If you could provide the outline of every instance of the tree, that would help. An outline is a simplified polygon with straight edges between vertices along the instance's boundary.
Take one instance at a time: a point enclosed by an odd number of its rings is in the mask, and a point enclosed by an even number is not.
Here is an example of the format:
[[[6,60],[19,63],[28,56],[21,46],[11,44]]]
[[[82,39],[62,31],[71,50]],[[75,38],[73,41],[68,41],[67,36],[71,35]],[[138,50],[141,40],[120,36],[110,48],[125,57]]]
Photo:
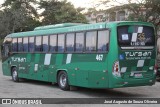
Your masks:
[[[156,27],[157,29],[160,25],[160,0],[127,0],[127,2],[126,3],[122,2],[120,3],[122,6],[122,8],[127,9],[130,11],[131,11],[132,15],[131,13],[128,18],[127,19],[127,20],[131,20],[142,21],[149,22],[153,23]],[[119,3],[118,0],[112,0],[114,1]]]
[[[96,15],[98,12],[94,6],[93,8],[89,8],[87,12],[89,14],[91,14]]]
[[[67,0],[62,1],[56,0],[52,0],[44,1],[46,0],[41,0],[39,4],[40,5],[39,7],[40,9],[44,9],[45,10],[41,13],[41,17],[43,17],[42,22],[43,25],[53,24],[62,23],[70,22],[75,23],[87,23],[87,21],[85,17],[81,12],[81,10],[84,10],[79,8],[77,9],[75,9],[73,5],[69,2],[65,1]]]
[[[34,0],[6,0],[4,4],[1,6],[4,8],[0,13],[0,26],[3,26],[1,27],[0,28],[2,38],[3,37],[10,33],[18,32],[23,31],[32,30],[35,26],[40,25],[39,21],[38,20],[38,15],[36,9],[30,4],[33,4],[37,2]]]

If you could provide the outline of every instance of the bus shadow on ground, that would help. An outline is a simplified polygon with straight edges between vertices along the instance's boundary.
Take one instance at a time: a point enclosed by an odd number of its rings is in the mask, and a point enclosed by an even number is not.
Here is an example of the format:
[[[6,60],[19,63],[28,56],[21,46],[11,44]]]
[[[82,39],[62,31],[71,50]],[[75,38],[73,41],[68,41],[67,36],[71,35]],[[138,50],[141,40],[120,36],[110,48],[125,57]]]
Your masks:
[[[77,92],[81,94],[86,94],[93,97],[97,97],[100,98],[98,97],[103,98],[135,98],[136,97],[137,98],[142,97],[146,97],[146,95],[138,93],[137,95],[137,93],[135,94],[134,92],[130,91],[125,91],[124,89],[124,91],[121,89],[94,89],[86,88],[78,87],[78,91]]]
[[[20,79],[19,82],[15,82],[11,79],[9,79],[7,80],[15,83],[20,83],[24,84],[22,83],[27,84],[31,84],[37,86],[37,85],[41,86],[50,87],[52,86],[52,83],[48,82],[40,81],[36,80],[24,79]]]
[[[123,88],[107,89],[94,89],[81,87],[77,87],[76,86],[77,90],[67,91],[64,92],[74,93],[78,93],[82,95],[86,95],[93,98],[136,98],[147,97],[147,95],[145,94],[135,93],[134,89],[130,88]],[[21,79],[19,83],[31,84],[40,86],[49,88],[53,88],[61,90],[58,85],[59,84],[55,84],[53,85],[52,83],[48,82],[33,80],[25,79]],[[12,81],[12,79],[7,80],[10,81]],[[133,88],[135,88],[134,86]]]

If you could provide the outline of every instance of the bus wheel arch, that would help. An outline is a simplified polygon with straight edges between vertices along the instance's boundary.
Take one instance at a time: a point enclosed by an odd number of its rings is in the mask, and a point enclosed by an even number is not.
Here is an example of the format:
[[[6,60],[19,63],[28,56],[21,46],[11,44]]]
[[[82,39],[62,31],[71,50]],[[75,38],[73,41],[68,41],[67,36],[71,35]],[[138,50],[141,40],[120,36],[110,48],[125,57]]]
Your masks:
[[[67,91],[65,90],[69,90],[70,87],[68,79],[68,75],[66,71],[67,70],[58,70],[57,73],[57,82],[59,86],[61,89]]]
[[[11,66],[10,71],[11,76],[12,76],[12,72],[13,68],[16,68],[16,66]]]
[[[11,68],[11,72],[12,80],[15,82],[19,82],[18,72],[17,71],[17,67],[16,66],[12,66]]]

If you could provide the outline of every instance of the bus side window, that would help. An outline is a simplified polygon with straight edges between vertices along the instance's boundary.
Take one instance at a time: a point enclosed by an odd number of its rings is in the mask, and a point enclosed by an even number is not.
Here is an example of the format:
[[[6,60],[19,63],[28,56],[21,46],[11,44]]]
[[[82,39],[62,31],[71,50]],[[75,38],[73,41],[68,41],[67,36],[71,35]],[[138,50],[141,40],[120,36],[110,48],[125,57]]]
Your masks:
[[[23,50],[22,38],[18,38],[18,52],[22,52]]]
[[[98,31],[98,45],[97,49],[98,47],[98,52],[104,52],[108,51],[109,37],[109,31],[108,30],[104,30],[102,31]]]
[[[17,52],[18,48],[17,50],[17,38],[13,38],[12,43],[12,50],[13,52]]]
[[[74,50],[74,36],[75,38],[74,33],[68,33],[66,36],[66,51],[69,52],[73,52]]]
[[[36,52],[40,52],[41,50],[41,44],[42,40],[41,36],[37,36],[35,42],[35,50]]]
[[[97,33],[96,31],[89,31],[91,32],[87,32],[86,35],[86,51],[89,52],[95,52],[96,50],[96,41],[97,37],[96,39]]]
[[[34,37],[29,37],[29,52],[34,52],[34,48],[35,46],[34,41]]]
[[[76,40],[75,44],[76,46],[75,51],[78,52],[82,52],[84,48],[84,33],[76,33]]]
[[[49,44],[50,42],[50,52],[56,52],[57,48],[56,50],[57,44],[57,35],[50,35]]]
[[[58,52],[64,52],[64,48],[65,36],[64,34],[58,34]]]
[[[49,48],[48,42],[49,44],[48,37],[49,36],[43,36],[43,41],[42,46],[43,52],[48,52]]]
[[[24,52],[28,52],[28,37],[24,37],[23,40],[23,50]]]

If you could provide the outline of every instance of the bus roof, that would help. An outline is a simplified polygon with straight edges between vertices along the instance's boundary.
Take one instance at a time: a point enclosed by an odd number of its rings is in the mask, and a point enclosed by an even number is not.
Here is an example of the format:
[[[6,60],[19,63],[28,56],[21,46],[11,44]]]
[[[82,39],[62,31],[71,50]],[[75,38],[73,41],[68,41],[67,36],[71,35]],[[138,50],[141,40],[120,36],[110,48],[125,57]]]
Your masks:
[[[43,30],[52,29],[65,27],[69,27],[73,26],[82,25],[82,23],[64,23],[60,24],[50,25],[37,27],[33,30]]]
[[[121,25],[131,25],[129,24],[141,25],[154,26],[150,23],[144,22],[126,21],[122,21],[120,22],[110,22],[106,23],[106,22],[101,23],[87,24],[82,24],[72,23],[68,23],[62,24],[52,25],[37,27],[32,31],[23,32],[8,34],[10,35],[6,36],[6,38],[9,37],[13,38],[16,37],[20,37],[35,36],[48,35],[60,33],[74,32],[78,32],[82,31],[91,30],[98,29],[111,28],[111,26],[118,25],[116,26]]]

